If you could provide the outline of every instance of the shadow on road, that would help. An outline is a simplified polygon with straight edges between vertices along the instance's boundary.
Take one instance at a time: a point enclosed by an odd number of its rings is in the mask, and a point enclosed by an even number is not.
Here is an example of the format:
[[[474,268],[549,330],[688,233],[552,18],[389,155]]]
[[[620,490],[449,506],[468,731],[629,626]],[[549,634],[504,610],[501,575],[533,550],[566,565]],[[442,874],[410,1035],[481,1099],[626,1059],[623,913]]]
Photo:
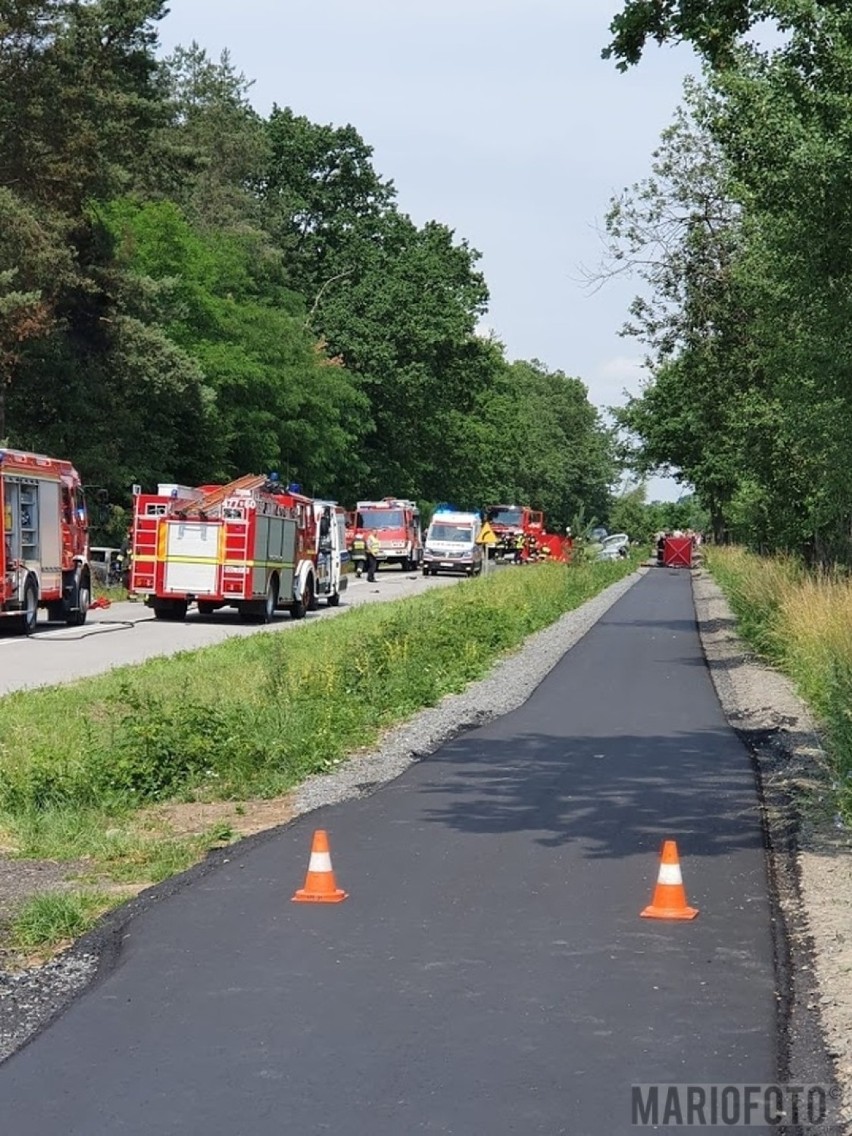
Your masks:
[[[737,849],[761,847],[752,767],[744,750],[728,730],[704,731],[647,737],[625,735],[561,739],[534,733],[518,734],[508,742],[490,738],[485,744],[473,734],[446,745],[434,759],[436,776],[422,786],[430,801],[425,810],[427,820],[463,832],[487,834],[530,831],[543,846],[553,847],[579,842],[589,858],[626,857],[666,836],[687,837],[691,856],[723,856]]]

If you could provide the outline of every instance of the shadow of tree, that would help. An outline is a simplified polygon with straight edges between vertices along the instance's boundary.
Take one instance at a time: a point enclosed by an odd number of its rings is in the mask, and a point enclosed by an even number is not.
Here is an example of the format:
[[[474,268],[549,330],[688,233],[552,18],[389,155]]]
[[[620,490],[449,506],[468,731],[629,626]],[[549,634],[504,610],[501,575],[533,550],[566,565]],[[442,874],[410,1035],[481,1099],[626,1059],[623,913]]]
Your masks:
[[[720,729],[644,737],[628,734],[597,737],[555,737],[540,733],[525,733],[508,739],[484,738],[481,730],[451,741],[431,760],[435,767],[435,778],[424,779],[423,788],[433,802],[426,810],[427,820],[462,832],[489,834],[525,831],[536,834],[535,841],[549,848],[578,842],[588,858],[626,857],[653,846],[666,836],[688,841],[691,856],[724,856],[738,849],[762,847],[762,835],[753,773],[749,757],[732,732]]]

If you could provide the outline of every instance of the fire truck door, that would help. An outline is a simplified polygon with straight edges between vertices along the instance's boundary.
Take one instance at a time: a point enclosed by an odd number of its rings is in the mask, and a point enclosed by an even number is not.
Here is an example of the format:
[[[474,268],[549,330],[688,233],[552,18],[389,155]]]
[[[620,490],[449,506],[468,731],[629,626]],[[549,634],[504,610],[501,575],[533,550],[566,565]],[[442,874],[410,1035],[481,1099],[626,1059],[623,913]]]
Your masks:
[[[61,567],[62,563],[61,529],[60,520],[60,483],[43,481],[38,485],[38,524],[40,540],[41,581],[40,585],[42,593],[61,591],[62,583]]]
[[[164,582],[163,586],[164,592],[179,595],[218,595],[221,591],[223,526],[220,522],[210,521],[197,522],[169,519],[162,521],[160,559],[165,561]]]

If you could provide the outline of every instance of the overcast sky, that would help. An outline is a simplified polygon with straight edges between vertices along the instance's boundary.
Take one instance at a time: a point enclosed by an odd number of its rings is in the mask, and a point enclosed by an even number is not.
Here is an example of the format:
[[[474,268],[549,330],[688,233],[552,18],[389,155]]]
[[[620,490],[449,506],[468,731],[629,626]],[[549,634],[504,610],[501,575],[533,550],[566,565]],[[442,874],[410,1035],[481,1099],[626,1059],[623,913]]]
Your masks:
[[[397,185],[399,206],[419,224],[433,218],[446,224],[478,250],[492,297],[486,322],[505,344],[510,358],[534,358],[583,379],[596,406],[620,403],[624,389],[639,389],[641,346],[617,335],[637,284],[618,280],[590,296],[580,282],[580,265],[595,266],[602,256],[597,228],[612,195],[648,174],[651,153],[680,99],[683,77],[696,66],[687,50],[651,50],[641,67],[623,76],[599,56],[618,0],[306,0],[175,0],[159,31],[164,50],[195,40],[215,58],[227,47],[235,67],[253,81],[252,102],[265,115],[275,102],[320,123],[353,124],[374,151],[374,168]],[[651,498],[676,498],[680,491],[672,482],[657,481],[651,484]]]

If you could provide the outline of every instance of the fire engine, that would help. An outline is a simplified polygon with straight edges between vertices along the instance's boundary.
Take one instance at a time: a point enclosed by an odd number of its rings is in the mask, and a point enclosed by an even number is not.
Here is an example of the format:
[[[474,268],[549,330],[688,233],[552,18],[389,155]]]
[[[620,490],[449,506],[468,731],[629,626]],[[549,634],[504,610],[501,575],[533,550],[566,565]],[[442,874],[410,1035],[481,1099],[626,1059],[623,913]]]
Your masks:
[[[329,606],[336,606],[347,585],[348,558],[344,546],[345,512],[333,502],[312,500],[292,487],[285,490],[274,477],[249,475],[222,486],[207,485],[196,488],[161,483],[156,494],[135,494],[130,592],[142,595],[157,619],[182,620],[193,600],[203,616],[225,606],[236,608],[243,620],[268,623],[277,609],[287,610],[297,620],[318,606],[318,597],[324,597]]]
[[[380,500],[358,502],[348,530],[350,546],[354,543],[363,544],[369,532],[374,530],[379,543],[378,563],[399,563],[403,571],[414,570],[419,567],[423,554],[423,547],[419,507],[413,501],[391,497],[387,497]]]
[[[0,507],[3,516],[4,539],[0,548],[0,616],[8,618],[23,634],[31,634],[36,628],[39,606],[46,607],[50,619],[63,620],[72,627],[85,623],[91,599],[91,578],[88,560],[88,518],[80,476],[70,462],[8,449],[0,449]]]
[[[495,558],[523,561],[545,557],[556,560],[570,560],[572,542],[571,538],[563,538],[556,534],[546,532],[543,513],[526,506],[510,505],[492,505],[485,510],[485,521],[492,529],[497,539],[494,549]],[[520,536],[523,542],[517,541]]]

